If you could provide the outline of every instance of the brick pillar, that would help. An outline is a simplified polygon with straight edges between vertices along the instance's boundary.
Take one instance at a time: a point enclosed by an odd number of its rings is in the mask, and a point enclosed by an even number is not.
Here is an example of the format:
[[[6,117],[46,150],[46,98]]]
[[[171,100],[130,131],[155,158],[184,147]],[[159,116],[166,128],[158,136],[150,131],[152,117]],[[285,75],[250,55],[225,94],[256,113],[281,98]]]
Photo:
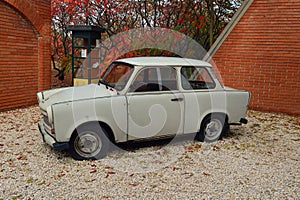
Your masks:
[[[50,47],[50,42],[51,38],[49,37],[39,37],[38,40],[38,91],[46,90],[51,88],[51,66]]]

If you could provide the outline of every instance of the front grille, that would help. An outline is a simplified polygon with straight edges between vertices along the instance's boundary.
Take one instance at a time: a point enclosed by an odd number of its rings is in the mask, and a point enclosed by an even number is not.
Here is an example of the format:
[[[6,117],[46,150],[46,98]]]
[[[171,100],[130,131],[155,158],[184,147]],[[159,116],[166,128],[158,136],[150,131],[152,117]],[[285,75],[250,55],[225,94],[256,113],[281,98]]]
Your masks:
[[[41,109],[40,109],[42,116],[42,121],[44,128],[45,132],[48,132],[46,133],[51,134],[51,130],[53,127],[51,123],[50,123],[48,119],[47,112],[45,110]]]
[[[47,132],[50,136],[52,133],[51,134],[52,126],[49,122],[47,117],[45,115],[43,118],[43,123],[42,121],[43,125],[45,132]]]

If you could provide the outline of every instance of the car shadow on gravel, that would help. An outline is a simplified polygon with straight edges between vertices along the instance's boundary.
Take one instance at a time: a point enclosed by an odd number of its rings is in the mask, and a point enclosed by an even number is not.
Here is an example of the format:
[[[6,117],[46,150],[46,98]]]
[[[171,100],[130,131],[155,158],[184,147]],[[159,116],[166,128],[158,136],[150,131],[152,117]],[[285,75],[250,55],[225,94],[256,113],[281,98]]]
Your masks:
[[[153,147],[154,148],[160,149],[168,145],[184,145],[187,143],[194,143],[195,141],[194,139],[196,134],[189,134],[185,135],[182,135],[174,137],[165,138],[153,140],[147,140],[124,142],[126,143],[111,144],[110,154],[111,153],[122,152],[126,153],[127,152],[134,152],[140,149]],[[53,156],[58,160],[67,159],[73,159],[67,150],[58,151],[60,150],[55,150],[49,146],[45,144],[45,147],[47,151],[51,151],[46,154]]]
[[[232,126],[230,127],[230,131],[227,133],[225,133],[222,139],[222,140],[233,139],[238,140],[238,139],[246,134],[246,128],[243,126],[235,125],[237,126]]]
[[[131,151],[135,151],[139,149],[152,147],[161,148],[162,148],[168,145],[183,145],[188,142],[191,143],[191,142],[195,142],[195,138],[196,134],[188,134],[186,135],[182,135],[174,137],[165,138],[153,140],[146,140],[125,142],[125,143],[114,144],[115,147],[112,149],[113,151],[118,150]]]
[[[126,153],[127,152],[134,152],[139,150],[142,149],[150,148],[161,149],[169,145],[179,145],[179,146],[188,144],[192,144],[198,141],[195,140],[196,133],[193,134],[179,135],[180,136],[164,138],[152,140],[148,140],[132,141],[121,143],[115,144],[111,144],[110,154],[111,153],[122,152]],[[238,141],[239,137],[243,136],[246,131],[242,126],[235,126],[235,127],[231,129],[229,133],[227,133],[224,135],[222,140],[226,140],[233,139]],[[58,151],[53,149],[49,147],[50,154],[51,154],[59,160],[61,159],[68,158],[72,159],[72,158],[68,152],[69,151]]]

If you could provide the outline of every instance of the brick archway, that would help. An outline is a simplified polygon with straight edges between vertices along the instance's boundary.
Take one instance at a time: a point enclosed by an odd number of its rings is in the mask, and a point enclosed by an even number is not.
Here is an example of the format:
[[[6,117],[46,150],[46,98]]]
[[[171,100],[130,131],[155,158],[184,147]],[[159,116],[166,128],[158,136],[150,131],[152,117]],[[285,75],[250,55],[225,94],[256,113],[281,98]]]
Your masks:
[[[51,67],[50,46],[51,36],[50,27],[51,23],[50,8],[50,0],[26,0],[22,1],[10,0],[0,0],[0,14],[3,18],[0,22],[0,111],[17,107],[31,105],[37,103],[36,98],[36,93],[39,91],[50,88],[51,84]]]
[[[12,0],[2,0],[7,3],[13,7],[21,13],[28,19],[38,32],[40,34],[42,34],[46,32],[49,27],[45,27],[46,24],[44,23],[42,19],[39,15],[37,11],[37,9],[31,1],[31,3],[27,0],[20,1]],[[49,11],[50,13],[50,10]]]

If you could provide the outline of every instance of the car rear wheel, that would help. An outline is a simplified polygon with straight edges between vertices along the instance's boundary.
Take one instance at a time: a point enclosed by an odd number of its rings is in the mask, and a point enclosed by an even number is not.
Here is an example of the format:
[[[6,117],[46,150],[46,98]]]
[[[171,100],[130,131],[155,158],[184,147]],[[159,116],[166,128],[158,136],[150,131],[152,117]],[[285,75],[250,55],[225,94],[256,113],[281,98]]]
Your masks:
[[[106,156],[108,152],[109,148],[109,141],[107,137],[106,131],[97,123],[91,123],[93,124],[89,124],[78,127],[72,136],[70,142],[70,153],[73,158],[77,160],[81,160],[100,159]]]
[[[197,140],[204,142],[213,142],[218,140],[222,138],[225,132],[227,131],[229,127],[226,121],[226,119],[225,115],[217,114],[212,114],[208,116],[202,121],[202,124],[199,132],[196,137]]]

